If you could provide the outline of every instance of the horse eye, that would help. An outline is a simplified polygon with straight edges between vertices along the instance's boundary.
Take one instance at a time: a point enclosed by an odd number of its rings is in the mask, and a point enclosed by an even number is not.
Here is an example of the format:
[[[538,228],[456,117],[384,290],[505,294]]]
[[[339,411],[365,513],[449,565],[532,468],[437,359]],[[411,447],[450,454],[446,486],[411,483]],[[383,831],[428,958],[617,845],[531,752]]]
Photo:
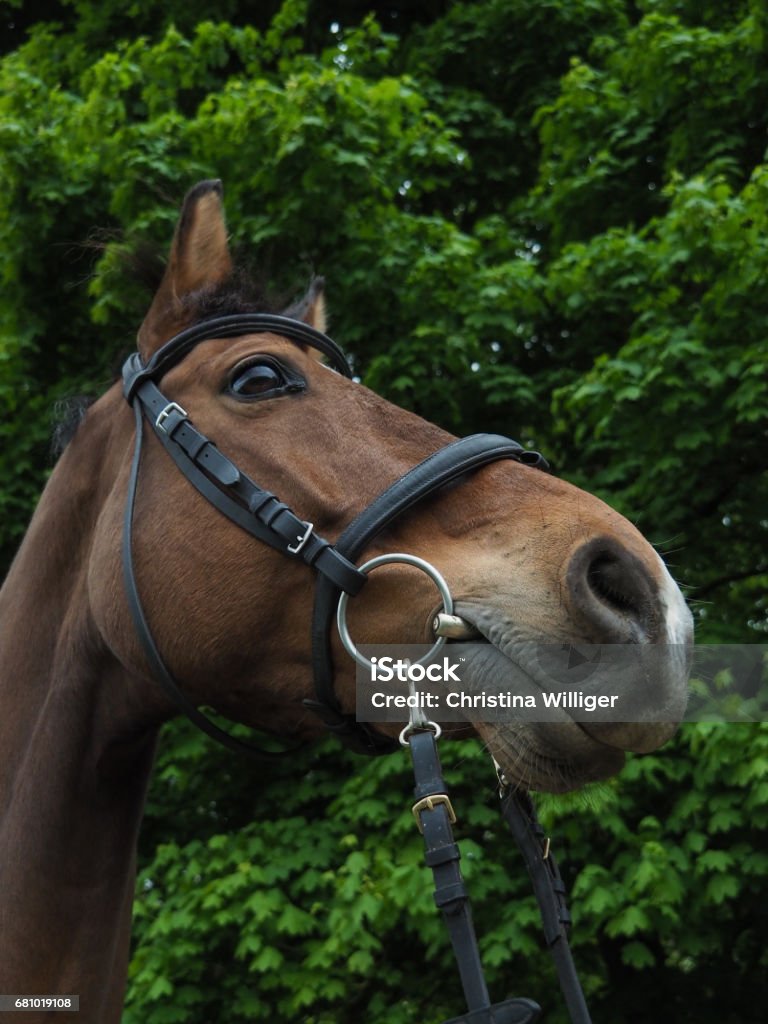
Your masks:
[[[303,383],[294,375],[289,373],[277,364],[270,361],[260,361],[235,368],[228,383],[227,390],[233,396],[244,399],[266,397],[291,391],[303,390]]]

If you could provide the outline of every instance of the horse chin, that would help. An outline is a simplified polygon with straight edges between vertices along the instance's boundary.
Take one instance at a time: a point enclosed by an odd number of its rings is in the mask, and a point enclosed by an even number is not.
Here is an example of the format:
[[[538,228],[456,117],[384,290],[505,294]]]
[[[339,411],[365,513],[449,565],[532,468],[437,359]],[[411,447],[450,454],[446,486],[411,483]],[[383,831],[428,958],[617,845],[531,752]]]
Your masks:
[[[575,722],[551,725],[541,723],[516,727],[504,724],[479,722],[474,726],[500,767],[506,782],[512,786],[552,793],[562,793],[581,788],[586,784],[602,781],[618,773],[624,765],[625,755],[623,751],[605,746],[595,741]]]
[[[566,792],[588,783],[606,779],[622,770],[626,752],[648,753],[670,740],[684,714],[687,698],[688,656],[677,649],[656,646],[659,654],[652,661],[655,671],[651,678],[643,668],[643,659],[637,659],[638,671],[622,671],[621,689],[631,693],[632,722],[577,720],[565,709],[547,709],[545,721],[535,721],[536,716],[510,710],[505,720],[485,721],[469,712],[474,728],[500,766],[508,783],[549,792]],[[498,688],[501,679],[505,690],[535,699],[538,708],[542,691],[553,688],[552,680],[542,669],[542,650],[553,651],[569,647],[567,636],[542,638],[512,623],[495,609],[461,602],[455,611],[481,631],[481,642],[462,644],[463,677],[475,691]],[[611,671],[594,670],[586,686],[596,693],[614,693],[618,687]]]

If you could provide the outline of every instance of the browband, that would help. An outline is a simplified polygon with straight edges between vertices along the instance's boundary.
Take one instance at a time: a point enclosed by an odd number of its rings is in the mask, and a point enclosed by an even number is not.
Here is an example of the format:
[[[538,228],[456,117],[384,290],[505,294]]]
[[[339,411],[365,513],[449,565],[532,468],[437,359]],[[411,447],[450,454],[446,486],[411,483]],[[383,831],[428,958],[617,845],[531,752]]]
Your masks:
[[[260,313],[246,313],[217,317],[202,321],[182,331],[163,344],[144,365],[138,353],[132,355],[123,370],[124,396],[130,402],[139,384],[145,380],[158,380],[201,341],[222,338],[243,336],[252,333],[274,333],[303,345],[313,347],[327,357],[335,369],[345,377],[352,378],[352,371],[342,349],[326,335],[301,321],[283,315]]]

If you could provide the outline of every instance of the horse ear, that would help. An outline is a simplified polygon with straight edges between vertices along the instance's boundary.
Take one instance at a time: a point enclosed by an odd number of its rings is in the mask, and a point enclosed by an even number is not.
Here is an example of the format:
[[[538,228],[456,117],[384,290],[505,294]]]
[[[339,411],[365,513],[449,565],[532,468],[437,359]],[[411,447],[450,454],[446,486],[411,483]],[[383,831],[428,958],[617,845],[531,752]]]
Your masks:
[[[313,278],[304,297],[293,304],[285,311],[285,315],[301,321],[324,334],[327,327],[325,296],[325,281],[323,277],[318,276]]]
[[[186,195],[175,231],[168,262],[162,281],[138,334],[139,350],[144,360],[184,324],[184,298],[195,292],[215,286],[231,275],[232,265],[222,204],[222,183],[218,180],[206,180],[195,185]]]

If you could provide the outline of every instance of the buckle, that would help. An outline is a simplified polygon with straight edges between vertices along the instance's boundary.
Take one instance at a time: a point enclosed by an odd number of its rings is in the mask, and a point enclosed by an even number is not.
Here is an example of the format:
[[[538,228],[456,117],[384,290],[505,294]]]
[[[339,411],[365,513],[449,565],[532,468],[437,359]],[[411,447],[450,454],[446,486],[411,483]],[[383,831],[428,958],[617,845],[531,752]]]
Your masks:
[[[457,819],[449,797],[446,793],[439,793],[429,795],[418,801],[413,805],[412,810],[415,819],[420,833],[424,834],[421,821],[419,817],[419,812],[426,810],[433,811],[436,806],[443,805],[446,807],[450,824],[455,824]]]
[[[156,429],[160,430],[168,436],[170,436],[169,432],[165,427],[165,423],[170,416],[174,413],[178,413],[181,419],[187,419],[188,414],[181,406],[174,402],[169,402],[160,412],[156,418],[155,425]]]
[[[298,536],[296,543],[287,547],[287,552],[293,555],[300,553],[308,541],[313,532],[314,524],[308,521],[303,523],[305,529],[304,533]]]

